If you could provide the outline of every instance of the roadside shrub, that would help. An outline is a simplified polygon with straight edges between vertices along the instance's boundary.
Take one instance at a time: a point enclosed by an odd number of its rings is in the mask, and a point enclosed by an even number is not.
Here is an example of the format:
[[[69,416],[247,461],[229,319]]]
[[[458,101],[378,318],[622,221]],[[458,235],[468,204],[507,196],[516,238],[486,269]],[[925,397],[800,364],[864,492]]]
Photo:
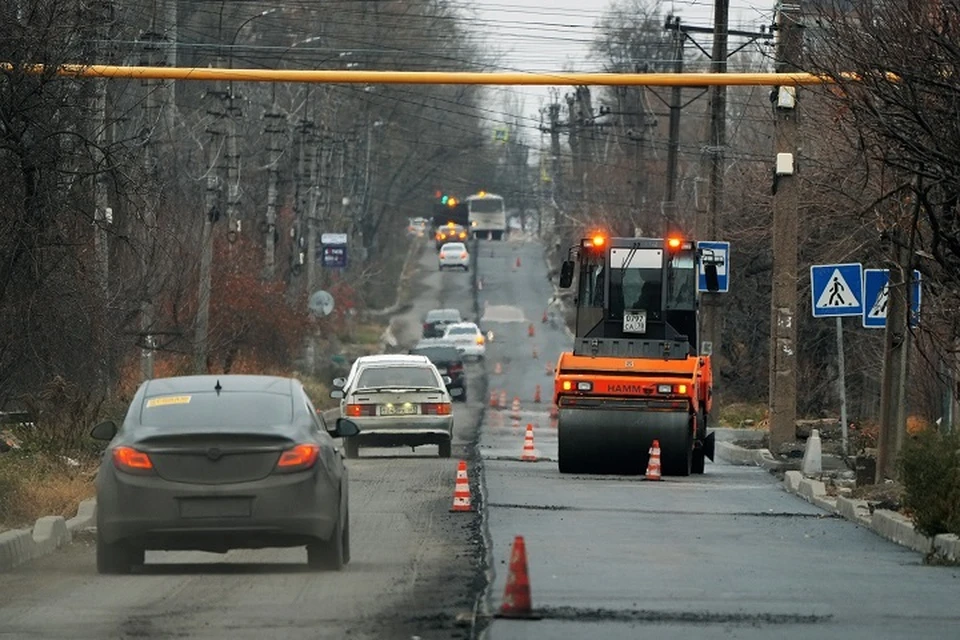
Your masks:
[[[960,450],[960,434],[943,434],[930,428],[908,436],[898,462],[904,487],[904,507],[910,511],[914,524],[918,531],[928,536],[949,533],[960,535]]]
[[[5,526],[13,528],[31,526],[37,518],[48,515],[75,516],[79,502],[94,495],[93,479],[96,467],[95,460],[77,461],[66,456],[34,452],[16,451],[0,455],[0,530]]]

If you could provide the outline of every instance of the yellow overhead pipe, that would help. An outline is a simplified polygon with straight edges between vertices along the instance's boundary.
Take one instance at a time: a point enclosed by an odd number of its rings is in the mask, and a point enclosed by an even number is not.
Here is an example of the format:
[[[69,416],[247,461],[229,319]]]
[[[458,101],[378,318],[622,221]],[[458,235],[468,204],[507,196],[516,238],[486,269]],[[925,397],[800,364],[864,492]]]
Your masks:
[[[705,87],[712,86],[794,86],[832,83],[833,79],[827,76],[799,72],[791,73],[598,73],[576,72],[537,73],[515,72],[412,71],[247,69],[100,65],[67,64],[59,66],[54,71],[56,75],[68,77],[253,82],[281,82],[349,84],[514,85],[576,85]],[[49,69],[43,65],[26,65],[19,68],[28,73],[38,75],[48,73]],[[11,63],[0,63],[0,68],[9,72],[15,68]],[[856,74],[841,74],[844,78],[857,79]]]

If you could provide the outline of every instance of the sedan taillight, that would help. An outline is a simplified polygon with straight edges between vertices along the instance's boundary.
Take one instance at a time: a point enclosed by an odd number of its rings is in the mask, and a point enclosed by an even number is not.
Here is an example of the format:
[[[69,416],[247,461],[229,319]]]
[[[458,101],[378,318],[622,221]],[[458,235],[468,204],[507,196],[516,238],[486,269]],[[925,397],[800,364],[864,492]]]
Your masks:
[[[460,258],[462,259],[466,259],[467,258],[467,254],[468,253],[464,252],[460,254]]]
[[[348,417],[353,417],[376,416],[376,405],[372,404],[348,404],[346,407],[346,413]]]
[[[443,259],[445,258],[445,253],[441,252],[439,255],[440,258]]]
[[[421,405],[421,412],[426,415],[450,415],[452,410],[450,403],[425,403]]]
[[[148,454],[128,446],[119,446],[114,449],[112,453],[112,457],[115,467],[120,470],[129,473],[137,473],[141,474],[153,471],[153,464]]]
[[[301,444],[287,450],[283,451],[277,463],[276,472],[292,472],[305,470],[311,468],[316,462],[319,456],[320,449],[318,445],[312,444]]]

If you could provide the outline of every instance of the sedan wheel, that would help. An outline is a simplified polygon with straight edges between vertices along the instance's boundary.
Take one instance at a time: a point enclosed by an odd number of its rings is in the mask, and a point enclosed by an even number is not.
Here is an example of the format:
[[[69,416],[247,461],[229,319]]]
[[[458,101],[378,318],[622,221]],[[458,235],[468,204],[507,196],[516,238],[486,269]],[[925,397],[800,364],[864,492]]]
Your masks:
[[[140,566],[144,565],[145,553],[143,549],[133,548],[121,542],[111,544],[104,541],[98,534],[96,550],[97,569],[100,574],[128,574],[134,566]]]
[[[452,453],[452,440],[447,440],[440,443],[439,446],[439,457],[444,458],[450,458]]]
[[[349,530],[344,528],[344,523],[339,518],[330,541],[319,541],[307,545],[307,563],[310,568],[329,571],[340,571],[346,562],[344,545],[345,535]]]
[[[344,450],[344,454],[347,459],[355,459],[359,457],[359,445],[354,439],[350,438],[345,438],[343,444]]]

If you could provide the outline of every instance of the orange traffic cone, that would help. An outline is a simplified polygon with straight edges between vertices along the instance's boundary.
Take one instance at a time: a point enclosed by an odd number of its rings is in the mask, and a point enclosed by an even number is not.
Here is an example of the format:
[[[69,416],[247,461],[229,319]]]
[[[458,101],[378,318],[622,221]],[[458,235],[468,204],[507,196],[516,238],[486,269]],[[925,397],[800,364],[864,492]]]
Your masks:
[[[512,549],[508,575],[502,604],[497,617],[508,618],[541,619],[532,612],[532,600],[524,538],[516,535]]]
[[[533,347],[532,351],[532,355],[533,359],[538,359],[538,351],[536,347]]]
[[[506,399],[507,396],[505,391],[504,391],[500,393],[499,402],[499,406],[501,409],[505,409],[507,400]]]
[[[512,405],[512,413],[514,418],[519,418],[520,406],[520,401],[518,397],[514,397]]]
[[[521,267],[521,260],[519,256],[516,259],[515,267],[519,268]]]
[[[658,440],[654,440],[651,449],[648,451],[650,456],[646,472],[646,479],[657,481],[661,480],[661,454]]]
[[[528,332],[528,336],[533,337],[535,334],[535,327],[532,323],[529,325]]]
[[[501,375],[502,373],[502,366],[500,362],[497,362],[495,366],[495,375]]]
[[[458,467],[454,494],[453,505],[450,512],[472,512],[470,488],[467,473],[467,465],[465,460],[460,460]]]
[[[497,404],[497,394],[495,390],[491,392],[490,399],[490,407],[496,408]]]
[[[534,401],[536,403],[541,403],[541,387],[538,383],[535,388]]]
[[[542,323],[546,323],[548,320],[548,315],[546,309],[543,313],[542,318]]]
[[[537,459],[534,446],[534,442],[533,425],[528,423],[527,425],[521,460],[524,461],[536,461]]]

